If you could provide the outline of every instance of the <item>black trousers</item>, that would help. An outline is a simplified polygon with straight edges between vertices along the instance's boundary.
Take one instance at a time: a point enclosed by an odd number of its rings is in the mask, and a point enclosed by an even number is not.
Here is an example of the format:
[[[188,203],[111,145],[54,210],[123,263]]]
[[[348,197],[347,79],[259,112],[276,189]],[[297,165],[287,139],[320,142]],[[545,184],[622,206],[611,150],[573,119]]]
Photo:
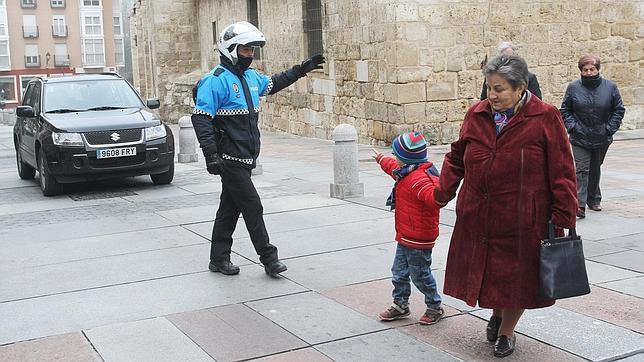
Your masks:
[[[210,258],[211,262],[218,263],[229,260],[233,241],[232,236],[240,215],[242,215],[254,247],[260,258],[260,263],[267,264],[278,260],[277,248],[269,242],[269,238],[263,218],[263,208],[260,198],[254,185],[251,180],[251,170],[242,167],[227,164],[221,175],[222,189],[219,208],[217,212],[212,233],[212,238]]]
[[[604,146],[596,149],[588,149],[574,145],[572,147],[576,167],[577,189],[579,207],[585,208],[586,204],[591,205],[595,205],[600,204],[602,198],[600,186],[601,170],[601,165],[603,164],[609,145]]]

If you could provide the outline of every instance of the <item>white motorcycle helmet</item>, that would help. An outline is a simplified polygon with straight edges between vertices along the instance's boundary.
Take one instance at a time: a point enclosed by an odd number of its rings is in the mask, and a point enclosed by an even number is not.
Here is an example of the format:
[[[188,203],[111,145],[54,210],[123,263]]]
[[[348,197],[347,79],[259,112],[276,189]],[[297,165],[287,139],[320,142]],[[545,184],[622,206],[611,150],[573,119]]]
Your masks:
[[[218,44],[218,49],[220,53],[231,61],[233,65],[236,65],[238,60],[237,49],[238,45],[263,47],[266,42],[264,34],[253,25],[245,21],[240,21],[226,27],[220,34]]]

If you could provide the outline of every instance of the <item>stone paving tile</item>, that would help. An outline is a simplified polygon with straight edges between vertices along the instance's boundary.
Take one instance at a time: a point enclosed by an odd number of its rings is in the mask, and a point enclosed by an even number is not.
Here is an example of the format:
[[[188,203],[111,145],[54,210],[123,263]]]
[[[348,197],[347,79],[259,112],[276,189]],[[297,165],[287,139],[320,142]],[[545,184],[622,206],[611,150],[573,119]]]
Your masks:
[[[291,280],[314,290],[319,290],[384,278],[391,276],[390,269],[394,254],[395,243],[390,243],[368,246],[359,248],[297,258],[288,260],[289,270],[282,274]]]
[[[619,359],[620,362],[644,362],[644,352],[631,356],[627,357],[623,359]]]
[[[204,244],[173,248],[82,260],[60,264],[52,264],[44,266],[12,269],[3,273],[3,281],[0,285],[0,302],[41,296],[148,280],[207,271],[210,249],[209,245]],[[242,266],[252,263],[236,255],[232,255],[232,262]]]
[[[122,233],[54,241],[44,240],[36,242],[25,243],[19,247],[5,248],[0,255],[0,271],[13,269],[18,267],[23,268],[55,264],[88,259],[94,259],[111,256],[200,244],[209,244],[209,241],[181,227],[167,227],[155,229]],[[205,254],[204,261],[209,259]]]
[[[615,253],[627,250],[627,249],[606,244],[602,241],[597,241],[583,240],[583,249],[585,257],[588,258],[590,257]]]
[[[644,276],[641,277],[633,278],[612,282],[604,283],[599,286],[610,289],[629,295],[635,296],[644,299]]]
[[[260,266],[251,265],[241,268],[241,274],[234,276],[225,276],[219,273],[206,272],[107,287],[10,302],[0,303],[0,319],[4,322],[0,332],[0,344],[64,333],[111,323],[124,322],[188,311],[301,292],[305,289],[283,278],[270,278]]]
[[[493,343],[487,341],[485,329],[488,322],[467,314],[447,318],[432,326],[412,325],[398,328],[399,331],[413,336],[437,348],[447,352],[465,361],[498,361],[499,359],[493,356]],[[517,333],[517,346],[515,352],[510,356],[503,358],[503,361],[541,361],[545,362],[556,361],[583,361],[584,359],[528,337]]]
[[[65,334],[0,346],[0,362],[29,361],[103,361],[93,348],[82,333],[78,332]]]
[[[331,225],[300,230],[281,232],[270,232],[271,243],[279,247],[279,258],[290,258],[352,248],[389,242],[394,238],[393,232],[394,228],[393,220],[389,218],[353,222],[349,228],[346,224]],[[256,259],[256,252],[251,242],[240,242],[233,245],[234,251],[248,258]]]
[[[360,361],[386,361],[391,362],[398,361],[402,362],[413,361],[459,361],[459,359],[426,343],[395,330],[389,330],[378,332],[323,344],[314,347],[330,357],[335,361],[345,361],[349,362]]]
[[[352,336],[358,334],[368,333],[384,329],[381,324],[341,304],[314,292],[308,292],[245,303],[251,308],[255,310],[306,342],[310,344],[316,344]]]
[[[383,279],[369,282],[322,290],[321,294],[347,306],[375,320],[379,320],[377,315],[391,305],[392,301],[392,293],[393,287],[390,279]],[[387,322],[381,322],[386,327],[394,327],[416,323],[426,310],[426,306],[424,302],[424,296],[412,285],[412,293],[409,300],[410,304],[411,314],[409,318]],[[443,305],[447,316],[455,315],[461,312],[444,304]]]
[[[300,362],[304,361],[309,362],[329,362],[334,361],[315,349],[311,347],[274,355],[261,358],[257,359],[253,359],[253,361],[272,362]]]
[[[105,361],[153,361],[157,362],[192,361],[214,361],[211,357],[172,324],[164,318],[154,318],[146,320],[114,324],[87,330],[85,333],[97,351]]]
[[[628,218],[605,212],[595,213],[581,220],[577,220],[577,233],[582,236],[583,240],[592,240],[594,241],[620,237],[626,233],[631,234],[644,232],[644,223],[641,219],[635,218]],[[619,228],[614,226],[619,224]]]
[[[644,251],[628,250],[628,251],[593,257],[590,258],[591,260],[599,262],[616,266],[622,268],[635,271],[640,273],[644,273]]]
[[[644,233],[637,233],[608,239],[605,240],[601,240],[601,243],[609,245],[613,247],[621,248],[630,249],[636,250],[644,252]]]
[[[592,284],[596,284],[619,280],[635,277],[642,275],[641,273],[636,272],[601,263],[594,262],[592,257],[590,260],[586,260],[586,266],[589,282]]]
[[[237,304],[172,315],[167,317],[172,323],[217,361],[233,361],[254,358],[283,352],[308,346],[307,344],[266,318],[244,305]]]
[[[578,297],[558,300],[556,305],[563,308],[617,325],[644,334],[644,300],[640,298],[629,296],[606,289],[598,287],[592,286],[590,294]]]
[[[632,331],[600,320],[559,307],[555,306],[547,308],[531,310],[525,312],[515,331],[574,354],[594,361],[614,358],[631,354],[644,348],[644,335]],[[488,319],[491,314],[489,310],[471,312],[480,317]]]

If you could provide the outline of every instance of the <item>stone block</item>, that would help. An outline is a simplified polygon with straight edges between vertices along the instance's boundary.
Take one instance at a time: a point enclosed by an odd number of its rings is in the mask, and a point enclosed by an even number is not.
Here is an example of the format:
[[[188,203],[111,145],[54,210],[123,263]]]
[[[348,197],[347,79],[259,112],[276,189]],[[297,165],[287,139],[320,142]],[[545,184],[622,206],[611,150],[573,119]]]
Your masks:
[[[395,22],[414,21],[419,21],[418,6],[416,3],[395,3],[397,4],[392,4],[394,10]]]
[[[374,121],[379,120],[383,120],[387,119],[387,104],[381,101],[376,101],[366,100],[364,104],[365,110],[365,117]]]
[[[369,62],[365,61],[356,61],[355,70],[356,68],[356,80],[360,82],[365,82],[369,80]]]
[[[644,104],[644,87],[638,87],[634,88],[634,98],[633,103],[639,105],[640,105]]]
[[[449,25],[449,21],[447,9],[446,5],[438,3],[432,4],[426,4],[422,3],[418,5],[418,12],[419,20],[423,21],[434,26]]]
[[[480,71],[463,71],[458,73],[458,93],[461,98],[478,98],[480,89],[477,82],[477,77]]]
[[[387,119],[388,123],[396,124],[400,124],[404,122],[404,110],[403,106],[394,104],[387,104]]]
[[[404,83],[418,82],[422,82],[426,81],[429,76],[432,72],[431,68],[424,66],[417,67],[398,67],[392,70],[390,81]]]
[[[408,42],[400,42],[395,45],[396,52],[395,57],[395,62],[396,66],[419,66],[419,49],[417,44]]]
[[[449,72],[443,72],[439,73],[430,74],[427,84],[427,100],[431,101],[436,100],[444,100],[457,99],[457,92],[458,88],[457,81],[457,74]]]
[[[403,40],[422,44],[427,42],[428,34],[428,24],[421,22],[414,22],[412,23],[404,23],[400,24],[400,34],[403,38]]]
[[[391,83],[385,84],[385,100],[389,103],[401,104],[425,101],[425,83],[417,82],[413,83],[407,83],[403,84]]]
[[[455,41],[452,33],[453,29],[448,27],[442,28],[435,28],[433,27],[429,29],[428,36],[428,40],[427,45],[433,47],[448,47],[454,45]]]
[[[444,123],[447,119],[448,106],[448,102],[444,101],[431,101],[426,103],[426,113],[427,121],[433,123]]]
[[[640,24],[636,23],[626,23],[621,22],[615,23],[610,25],[611,35],[614,36],[620,36],[627,39],[635,40],[639,32]]]
[[[404,105],[404,117],[405,123],[411,124],[409,123],[424,122],[426,119],[426,115],[425,111],[426,107],[424,102],[419,103],[412,103]]]
[[[450,143],[458,139],[458,136],[462,122],[448,122],[441,124],[441,143],[446,144]]]
[[[460,72],[463,68],[464,50],[464,46],[455,46],[457,47],[448,48],[446,51],[446,70],[450,72]]]
[[[446,55],[446,51],[442,49],[438,49],[433,51],[433,71],[436,72],[443,72],[446,68],[446,62],[447,60]]]
[[[424,66],[432,66],[433,64],[433,57],[432,52],[430,49],[422,48],[420,49],[419,50],[419,65]]]
[[[629,56],[629,61],[639,61],[644,59],[644,39],[640,39],[630,43]],[[644,24],[642,28],[644,29]]]

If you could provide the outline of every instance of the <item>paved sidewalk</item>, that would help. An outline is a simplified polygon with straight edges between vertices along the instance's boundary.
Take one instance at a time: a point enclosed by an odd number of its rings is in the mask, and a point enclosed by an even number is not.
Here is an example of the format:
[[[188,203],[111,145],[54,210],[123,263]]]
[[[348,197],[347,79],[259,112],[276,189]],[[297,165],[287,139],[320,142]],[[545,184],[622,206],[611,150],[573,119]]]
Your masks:
[[[386,324],[377,320],[376,314],[391,302],[390,268],[394,253],[393,216],[384,204],[393,183],[370,158],[370,146],[360,146],[360,180],[365,186],[365,197],[346,200],[330,199],[329,184],[333,182],[332,142],[264,132],[261,159],[264,173],[253,178],[263,199],[268,230],[289,270],[279,278],[266,277],[241,220],[235,234],[233,261],[242,267],[239,276],[225,276],[207,271],[210,232],[221,188],[218,178],[205,173],[203,162],[177,165],[173,184],[155,187],[147,177],[74,185],[68,194],[44,199],[36,180],[24,181],[17,177],[10,126],[0,126],[0,361],[226,361],[259,359],[263,361],[412,361],[493,360],[492,345],[485,340],[485,326],[489,311],[469,307],[460,301],[444,296],[447,317],[435,326],[421,326],[417,322],[424,309],[421,295],[414,291],[411,318]],[[607,360],[644,361],[644,165],[641,154],[644,147],[642,131],[624,131],[610,149],[603,170],[604,212],[590,212],[578,224],[578,231],[583,237],[592,294],[559,302],[551,308],[527,311],[518,328],[517,351],[505,361],[550,361]],[[453,201],[441,214],[441,235],[433,252],[436,279],[442,284],[448,246],[455,217]],[[431,147],[430,156],[439,164],[449,146]]]

